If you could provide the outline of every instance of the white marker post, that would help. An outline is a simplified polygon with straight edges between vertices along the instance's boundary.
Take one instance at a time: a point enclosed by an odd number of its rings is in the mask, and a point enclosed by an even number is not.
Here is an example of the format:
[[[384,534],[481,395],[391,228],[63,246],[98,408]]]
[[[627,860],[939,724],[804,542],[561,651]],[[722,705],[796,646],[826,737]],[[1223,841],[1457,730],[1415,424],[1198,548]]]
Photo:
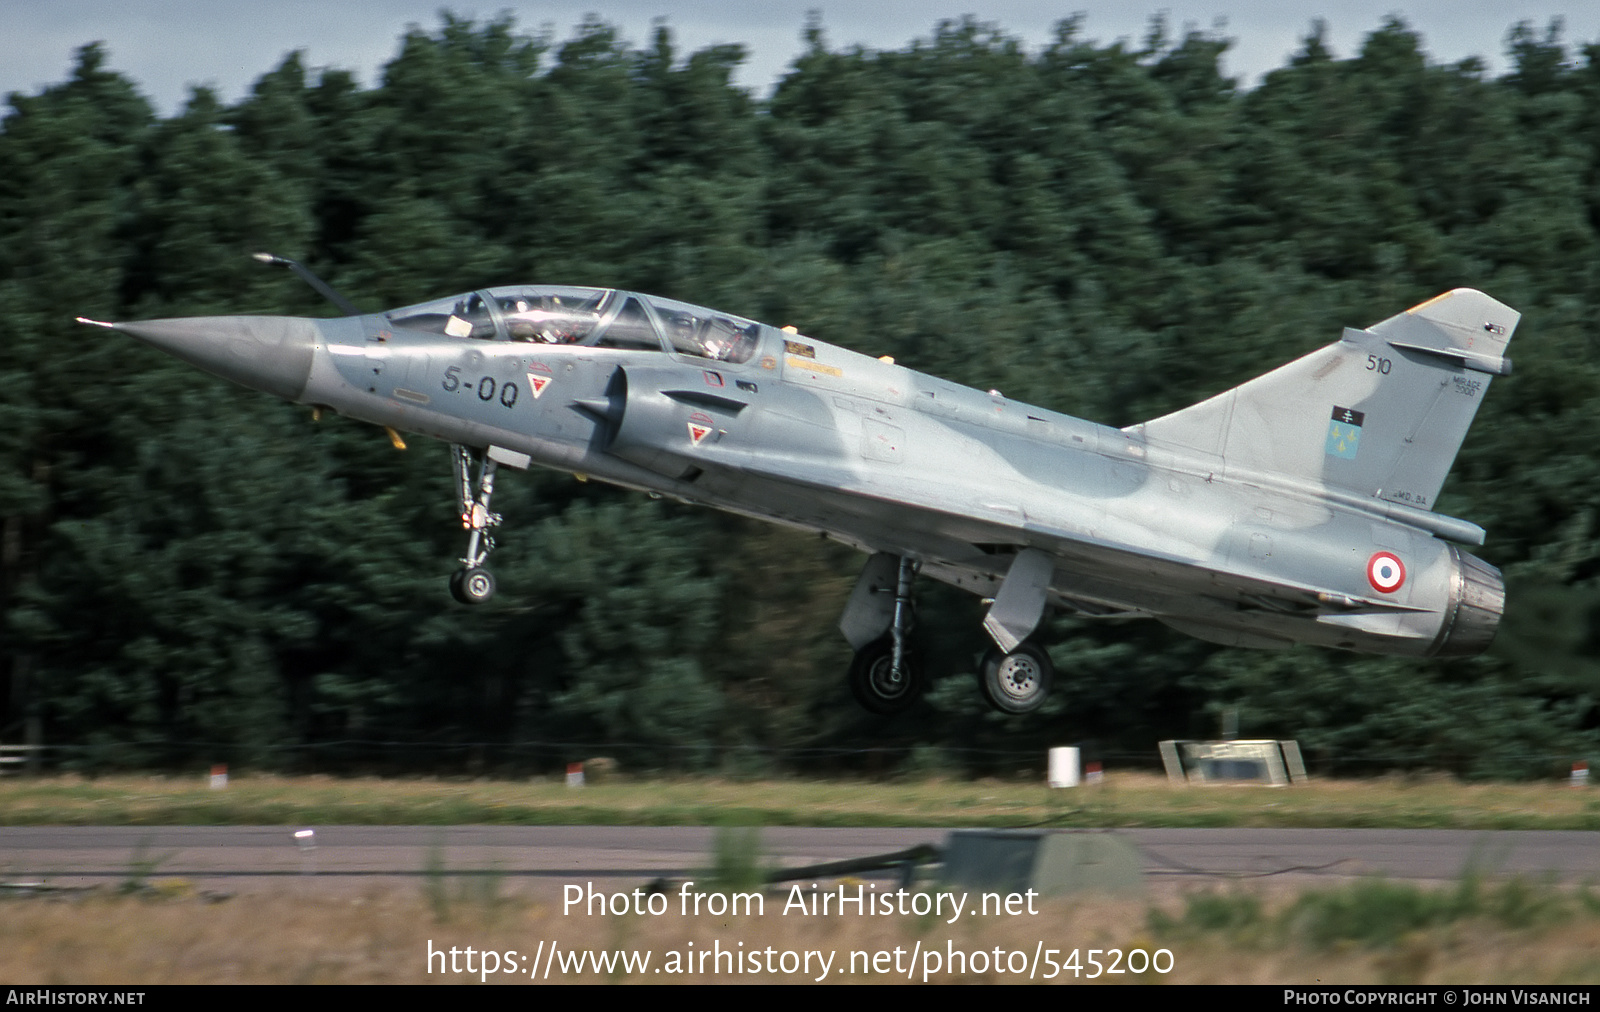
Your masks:
[[[301,861],[301,872],[305,875],[314,875],[316,871],[316,846],[314,830],[308,828],[296,831],[294,835]]]
[[[1078,747],[1056,747],[1050,749],[1048,755],[1048,783],[1053,788],[1077,787],[1080,782],[1080,751]]]

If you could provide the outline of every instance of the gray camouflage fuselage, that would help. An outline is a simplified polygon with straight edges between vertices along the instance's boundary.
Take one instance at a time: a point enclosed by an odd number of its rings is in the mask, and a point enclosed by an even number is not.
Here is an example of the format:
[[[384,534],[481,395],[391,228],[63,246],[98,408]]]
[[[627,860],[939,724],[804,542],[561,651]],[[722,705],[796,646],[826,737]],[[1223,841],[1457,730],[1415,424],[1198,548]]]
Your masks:
[[[209,371],[285,398],[381,425],[491,452],[500,463],[543,466],[825,534],[867,552],[917,560],[921,572],[985,597],[997,597],[1009,572],[1032,565],[1048,603],[1093,617],[1154,617],[1183,632],[1224,644],[1270,647],[1300,642],[1383,654],[1456,655],[1480,652],[1492,638],[1504,603],[1499,573],[1448,542],[1482,543],[1482,529],[1429,511],[1491,376],[1510,371],[1501,355],[1517,315],[1482,294],[1461,289],[1340,341],[1243,386],[1168,417],[1121,431],[965,387],[769,326],[626,292],[594,292],[584,334],[515,328],[512,309],[543,289],[490,289],[455,300],[490,306],[473,327],[440,303],[342,319],[218,317],[114,325]],[[697,323],[735,321],[733,342],[692,345],[676,339],[668,309]],[[1039,619],[1024,602],[1011,635],[998,605],[990,634],[1009,651]],[[856,646],[884,632],[882,619],[845,616],[846,632]],[[633,337],[605,342],[631,311]]]

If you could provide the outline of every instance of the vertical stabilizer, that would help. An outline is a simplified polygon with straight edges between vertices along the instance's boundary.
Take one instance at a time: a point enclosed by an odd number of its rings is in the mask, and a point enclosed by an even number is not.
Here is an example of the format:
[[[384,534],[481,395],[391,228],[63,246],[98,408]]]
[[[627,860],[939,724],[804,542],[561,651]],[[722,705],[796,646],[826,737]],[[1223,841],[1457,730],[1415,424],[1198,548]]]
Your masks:
[[[1473,289],[1455,289],[1364,330],[1346,329],[1341,340],[1209,400],[1126,430],[1174,449],[1222,457],[1229,477],[1275,477],[1314,487],[1336,489],[1430,510],[1493,377],[1511,372],[1505,350],[1521,314]]]

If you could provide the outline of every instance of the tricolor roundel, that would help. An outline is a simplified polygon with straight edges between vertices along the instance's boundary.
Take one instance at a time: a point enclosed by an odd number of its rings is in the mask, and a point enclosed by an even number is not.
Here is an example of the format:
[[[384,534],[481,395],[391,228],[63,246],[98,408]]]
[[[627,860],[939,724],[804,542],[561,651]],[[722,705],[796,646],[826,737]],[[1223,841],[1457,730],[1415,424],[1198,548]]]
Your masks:
[[[1380,593],[1393,593],[1401,587],[1405,580],[1405,566],[1395,553],[1380,551],[1373,555],[1367,564],[1367,577],[1372,587]]]

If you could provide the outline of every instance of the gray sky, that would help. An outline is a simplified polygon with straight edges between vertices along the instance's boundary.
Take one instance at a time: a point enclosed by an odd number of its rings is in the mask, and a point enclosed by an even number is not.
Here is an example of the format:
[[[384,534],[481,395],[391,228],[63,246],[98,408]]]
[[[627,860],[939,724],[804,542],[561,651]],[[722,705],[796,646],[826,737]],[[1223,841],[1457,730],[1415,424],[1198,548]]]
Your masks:
[[[1249,85],[1296,50],[1314,17],[1326,18],[1335,55],[1350,56],[1389,13],[1398,14],[1422,35],[1425,48],[1440,63],[1477,55],[1501,70],[1506,33],[1515,22],[1528,19],[1541,31],[1552,17],[1563,17],[1568,43],[1600,40],[1600,0],[1569,0],[1559,5],[1515,0],[1502,6],[1428,0],[1322,0],[1316,4],[1282,0],[1186,0],[1143,7],[1102,2],[1022,0],[879,0],[845,5],[827,0],[770,0],[756,5],[717,0],[564,0],[544,4],[507,3],[451,6],[459,16],[486,19],[508,9],[525,32],[548,26],[560,41],[590,12],[617,26],[635,46],[649,41],[653,20],[664,16],[683,52],[722,42],[740,42],[750,54],[739,82],[764,94],[798,53],[807,10],[820,10],[830,47],[902,48],[915,38],[927,38],[938,20],[971,14],[1036,48],[1050,41],[1055,23],[1078,10],[1085,14],[1083,36],[1101,41],[1142,40],[1151,14],[1164,10],[1175,33],[1188,23],[1208,30],[1221,20],[1224,34],[1235,40],[1226,69]],[[106,43],[111,68],[133,78],[164,114],[176,111],[193,84],[211,84],[231,103],[292,50],[304,50],[307,66],[351,69],[364,85],[372,86],[408,24],[437,27],[439,0],[364,0],[360,3],[296,0],[0,0],[0,94],[30,93],[67,77],[74,49],[91,40]]]

